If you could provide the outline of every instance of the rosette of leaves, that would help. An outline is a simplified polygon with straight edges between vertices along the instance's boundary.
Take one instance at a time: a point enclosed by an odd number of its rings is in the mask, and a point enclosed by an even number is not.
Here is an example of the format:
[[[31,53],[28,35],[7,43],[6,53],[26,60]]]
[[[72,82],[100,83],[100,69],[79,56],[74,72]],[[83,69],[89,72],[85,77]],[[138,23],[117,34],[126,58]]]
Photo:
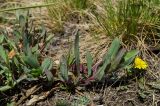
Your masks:
[[[82,63],[80,62],[79,43],[79,33],[77,33],[76,37],[75,35],[74,48],[74,55],[70,54],[70,53],[66,56],[62,56],[60,63],[60,73],[59,75],[62,81],[69,85],[71,84],[75,85],[75,86],[79,84],[83,85],[87,85],[92,83],[93,82],[97,82],[101,81],[105,78],[107,74],[110,74],[122,68],[125,68],[130,65],[133,61],[135,57],[138,53],[138,50],[132,50],[127,52],[126,49],[122,48],[120,44],[120,40],[117,38],[114,39],[108,51],[104,56],[102,61],[98,61],[98,62],[94,64],[93,62],[93,58],[89,52],[86,53],[87,64]]]
[[[45,57],[47,58],[42,58],[42,55],[43,51],[47,45],[53,37],[51,36],[48,37],[46,34],[46,31],[44,27],[37,32],[33,26],[28,21],[28,15],[21,14],[17,14],[17,17],[18,27],[16,26],[14,27],[14,31],[12,32],[8,32],[4,30],[3,29],[0,33],[0,59],[1,59],[0,64],[0,77],[1,81],[0,86],[0,91],[4,91],[12,88],[21,81],[25,79],[32,80],[38,79],[40,77],[44,74],[46,75],[49,81],[53,81],[53,77],[50,71],[52,68],[53,63],[52,59]],[[12,51],[14,55],[10,57],[10,51]],[[11,37],[9,37],[9,33],[13,33]]]
[[[41,29],[36,30],[36,29],[33,25],[31,21],[29,24],[29,20],[28,13],[29,15],[28,11],[26,14],[18,13],[17,12],[17,17],[20,27],[21,28],[17,28],[19,29],[14,31],[14,32],[16,39],[22,46],[19,51],[21,51],[20,54],[22,58],[23,62],[25,65],[25,72],[31,76],[31,77],[36,78],[43,74],[44,73],[46,74],[48,79],[51,81],[51,80],[53,77],[53,75],[51,79],[51,72],[48,71],[52,69],[53,62],[52,59],[46,57],[42,63],[42,56],[41,58],[44,49],[46,48],[48,43],[50,42],[53,37],[52,35],[48,36],[47,37],[47,33],[45,27],[42,25]]]

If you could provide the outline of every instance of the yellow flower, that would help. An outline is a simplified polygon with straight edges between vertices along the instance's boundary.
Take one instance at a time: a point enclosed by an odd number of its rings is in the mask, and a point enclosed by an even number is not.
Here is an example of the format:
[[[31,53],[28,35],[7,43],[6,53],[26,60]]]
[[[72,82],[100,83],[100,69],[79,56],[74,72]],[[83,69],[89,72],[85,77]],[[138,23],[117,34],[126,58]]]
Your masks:
[[[146,69],[148,66],[148,64],[140,58],[138,57],[136,57],[134,63],[134,68],[142,69]]]

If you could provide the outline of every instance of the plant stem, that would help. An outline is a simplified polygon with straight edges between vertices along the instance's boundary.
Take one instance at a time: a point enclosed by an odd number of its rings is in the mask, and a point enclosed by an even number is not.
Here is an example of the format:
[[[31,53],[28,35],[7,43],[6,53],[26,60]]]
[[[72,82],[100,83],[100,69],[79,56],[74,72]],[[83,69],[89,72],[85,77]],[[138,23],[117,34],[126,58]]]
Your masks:
[[[9,8],[1,10],[0,11],[1,12],[14,11],[15,10],[24,9],[37,8],[49,6],[56,4],[54,3],[46,3],[48,4],[43,4],[30,6],[20,7],[13,8]]]

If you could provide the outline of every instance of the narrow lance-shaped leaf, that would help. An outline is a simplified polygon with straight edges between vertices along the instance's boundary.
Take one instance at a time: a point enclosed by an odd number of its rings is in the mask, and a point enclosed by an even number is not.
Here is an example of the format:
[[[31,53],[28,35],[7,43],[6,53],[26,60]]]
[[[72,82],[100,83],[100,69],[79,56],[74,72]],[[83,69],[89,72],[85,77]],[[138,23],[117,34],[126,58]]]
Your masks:
[[[11,86],[7,85],[5,86],[0,86],[0,91],[3,92],[8,90],[12,88]]]
[[[43,61],[41,66],[43,71],[46,75],[48,79],[48,81],[53,81],[54,77],[51,71],[52,67],[53,67],[53,63],[52,59],[48,58],[44,58],[46,59]]]
[[[104,62],[102,66],[101,68],[100,66],[100,68],[96,74],[95,77],[99,82],[103,77],[105,73],[105,71],[107,67],[110,63],[113,58],[114,58],[118,51],[120,47],[120,42],[118,38],[115,38],[112,43],[110,48],[109,48],[108,52],[105,56],[104,58]]]
[[[123,48],[123,49],[120,50],[116,57],[111,63],[110,69],[109,72],[115,71],[115,70],[119,65],[126,51],[127,50]]]
[[[31,55],[25,56],[23,58],[26,64],[30,65],[32,68],[38,68],[40,66],[38,60],[37,56],[33,54],[29,54]]]
[[[45,42],[45,46],[46,45],[53,39],[54,35],[50,35],[46,38]]]
[[[108,51],[108,54],[107,52],[104,58],[105,59],[111,58],[109,59],[113,60],[117,54],[118,51],[120,47],[120,40],[117,38],[115,38],[112,43]]]
[[[62,55],[60,62],[60,70],[61,74],[60,72],[62,78],[64,79],[62,80],[68,81],[68,70],[66,58],[63,56]]]
[[[128,65],[131,64],[131,61],[132,63],[135,57],[139,52],[138,50],[132,50],[128,52],[127,52],[124,57],[124,61],[120,64],[120,68],[123,68]]]
[[[5,39],[4,35],[0,35],[0,44],[3,43],[4,39]]]
[[[7,65],[9,62],[8,63],[9,59],[8,61],[8,56],[6,52],[3,47],[4,46],[0,46],[0,56],[4,61]]]
[[[46,30],[44,24],[42,24],[42,31],[40,37],[43,37],[45,40],[46,36],[45,37],[46,34]]]
[[[45,58],[44,61],[43,61],[41,66],[43,70],[43,72],[47,70],[51,70],[53,65],[53,63],[52,59],[48,58]]]
[[[16,50],[17,49],[16,46],[15,42],[12,41],[8,39],[7,40],[6,39],[7,43],[10,47],[10,48],[14,48]]]
[[[91,76],[92,74],[92,60],[93,62],[92,57],[91,55],[88,51],[86,55],[87,61],[88,72],[88,76]]]
[[[67,65],[70,66],[75,62],[75,57],[73,53],[72,55],[72,50],[70,48],[69,51],[67,54]]]
[[[24,16],[23,15],[19,15],[19,23],[22,28],[25,26],[26,21]]]
[[[25,33],[24,32],[22,36],[23,42],[23,49],[25,54],[27,55],[31,54],[31,50],[29,46],[30,46],[30,44],[29,39],[25,36],[29,36]]]

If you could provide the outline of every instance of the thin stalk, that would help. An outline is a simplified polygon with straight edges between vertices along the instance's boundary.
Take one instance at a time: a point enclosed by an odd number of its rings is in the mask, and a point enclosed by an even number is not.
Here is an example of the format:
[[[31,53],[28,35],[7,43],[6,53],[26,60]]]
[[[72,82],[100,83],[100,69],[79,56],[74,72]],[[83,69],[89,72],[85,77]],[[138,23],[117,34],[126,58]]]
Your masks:
[[[1,12],[5,12],[17,10],[21,9],[25,9],[36,8],[44,7],[48,6],[55,5],[55,3],[46,3],[48,4],[43,4],[30,6],[20,7],[13,8],[9,8],[1,10],[0,11]]]

